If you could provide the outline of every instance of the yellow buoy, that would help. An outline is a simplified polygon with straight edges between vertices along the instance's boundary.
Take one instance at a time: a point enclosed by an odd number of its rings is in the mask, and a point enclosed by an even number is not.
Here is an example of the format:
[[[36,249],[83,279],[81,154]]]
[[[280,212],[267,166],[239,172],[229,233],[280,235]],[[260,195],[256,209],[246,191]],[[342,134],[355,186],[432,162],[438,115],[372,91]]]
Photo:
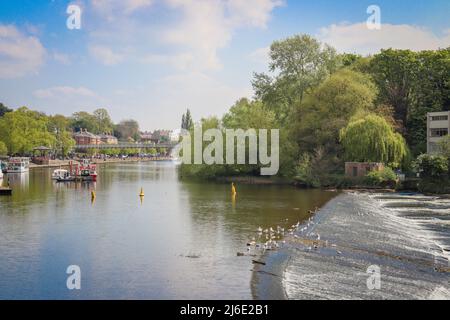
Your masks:
[[[95,191],[91,191],[91,203],[94,204],[96,198],[96,194]]]
[[[141,191],[139,196],[142,197],[146,196],[145,195],[142,187],[141,190]]]
[[[237,194],[236,189],[234,183],[232,183],[231,190],[233,196],[235,196]]]

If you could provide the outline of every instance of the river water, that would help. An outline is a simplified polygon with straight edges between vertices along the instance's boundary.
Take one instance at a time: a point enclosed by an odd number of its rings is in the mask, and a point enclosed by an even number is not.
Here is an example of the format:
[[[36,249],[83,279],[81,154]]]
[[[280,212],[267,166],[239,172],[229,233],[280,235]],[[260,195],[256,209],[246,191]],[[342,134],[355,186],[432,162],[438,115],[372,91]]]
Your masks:
[[[258,227],[266,228],[279,226],[285,228],[309,218],[308,210],[322,206],[337,194],[316,190],[300,190],[292,187],[239,185],[237,198],[232,200],[229,184],[186,183],[178,180],[175,166],[170,162],[146,162],[142,163],[112,164],[98,167],[99,178],[96,184],[59,184],[51,180],[51,169],[34,169],[26,174],[8,176],[14,192],[12,197],[0,197],[0,299],[249,299],[253,298],[251,287],[252,277],[252,256],[237,257],[237,252],[246,252],[246,243],[253,237]],[[81,290],[68,290],[66,284],[67,277],[66,270],[69,265],[78,265],[81,270]],[[91,202],[91,190],[96,192],[95,201]],[[139,196],[142,187],[146,196],[141,200]]]
[[[356,192],[342,194],[327,203],[313,219],[300,227],[282,250],[267,257],[268,266],[261,269],[264,273],[255,276],[260,284],[255,290],[258,298],[319,299],[450,299],[450,199],[416,194],[373,194]]]

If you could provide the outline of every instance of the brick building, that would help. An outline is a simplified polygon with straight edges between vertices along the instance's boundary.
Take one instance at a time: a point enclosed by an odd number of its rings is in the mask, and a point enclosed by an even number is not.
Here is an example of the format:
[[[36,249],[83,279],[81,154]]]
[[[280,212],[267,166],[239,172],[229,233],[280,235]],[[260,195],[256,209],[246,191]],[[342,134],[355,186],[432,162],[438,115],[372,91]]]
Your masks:
[[[76,142],[77,145],[95,145],[102,144],[101,138],[97,135],[93,134],[82,128],[80,131],[73,134],[73,137]]]
[[[345,175],[349,177],[362,177],[366,176],[369,172],[374,171],[382,171],[384,168],[384,164],[382,163],[364,162],[346,162],[345,165]]]

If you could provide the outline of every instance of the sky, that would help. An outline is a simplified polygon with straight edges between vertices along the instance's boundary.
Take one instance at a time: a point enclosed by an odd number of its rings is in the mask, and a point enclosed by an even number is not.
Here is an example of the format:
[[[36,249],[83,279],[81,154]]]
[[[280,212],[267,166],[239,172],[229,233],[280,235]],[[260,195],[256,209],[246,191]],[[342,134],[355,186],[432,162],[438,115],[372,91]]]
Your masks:
[[[68,116],[77,111],[92,111],[98,108],[106,108],[115,122],[125,119],[137,119],[142,130],[175,129],[180,126],[182,113],[189,107],[195,120],[212,115],[221,116],[241,97],[253,98],[251,82],[253,72],[266,72],[268,68],[268,49],[273,41],[299,34],[309,34],[343,52],[359,53],[364,55],[376,53],[382,48],[422,50],[450,47],[450,0],[316,0],[312,1],[294,0],[6,0],[0,0],[0,102],[12,108],[24,106],[50,114],[62,114]],[[68,28],[66,20],[73,21],[67,11],[70,4],[81,9],[80,28]],[[368,28],[367,21],[372,14],[367,8],[372,5],[380,7],[380,29]]]

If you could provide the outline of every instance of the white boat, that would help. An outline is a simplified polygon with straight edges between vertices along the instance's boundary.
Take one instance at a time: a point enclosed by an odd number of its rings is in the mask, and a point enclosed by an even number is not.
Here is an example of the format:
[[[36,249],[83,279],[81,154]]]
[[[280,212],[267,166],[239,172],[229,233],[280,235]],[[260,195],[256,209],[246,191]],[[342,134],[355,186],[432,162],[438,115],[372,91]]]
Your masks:
[[[29,170],[30,159],[28,158],[21,157],[17,157],[15,158],[10,158],[7,167],[6,172],[9,173],[21,173],[28,172]]]
[[[69,174],[68,170],[62,169],[57,169],[53,171],[52,176],[52,180],[57,180],[61,177],[65,177]]]
[[[0,180],[4,179],[3,178],[2,165],[2,161],[0,161]]]

